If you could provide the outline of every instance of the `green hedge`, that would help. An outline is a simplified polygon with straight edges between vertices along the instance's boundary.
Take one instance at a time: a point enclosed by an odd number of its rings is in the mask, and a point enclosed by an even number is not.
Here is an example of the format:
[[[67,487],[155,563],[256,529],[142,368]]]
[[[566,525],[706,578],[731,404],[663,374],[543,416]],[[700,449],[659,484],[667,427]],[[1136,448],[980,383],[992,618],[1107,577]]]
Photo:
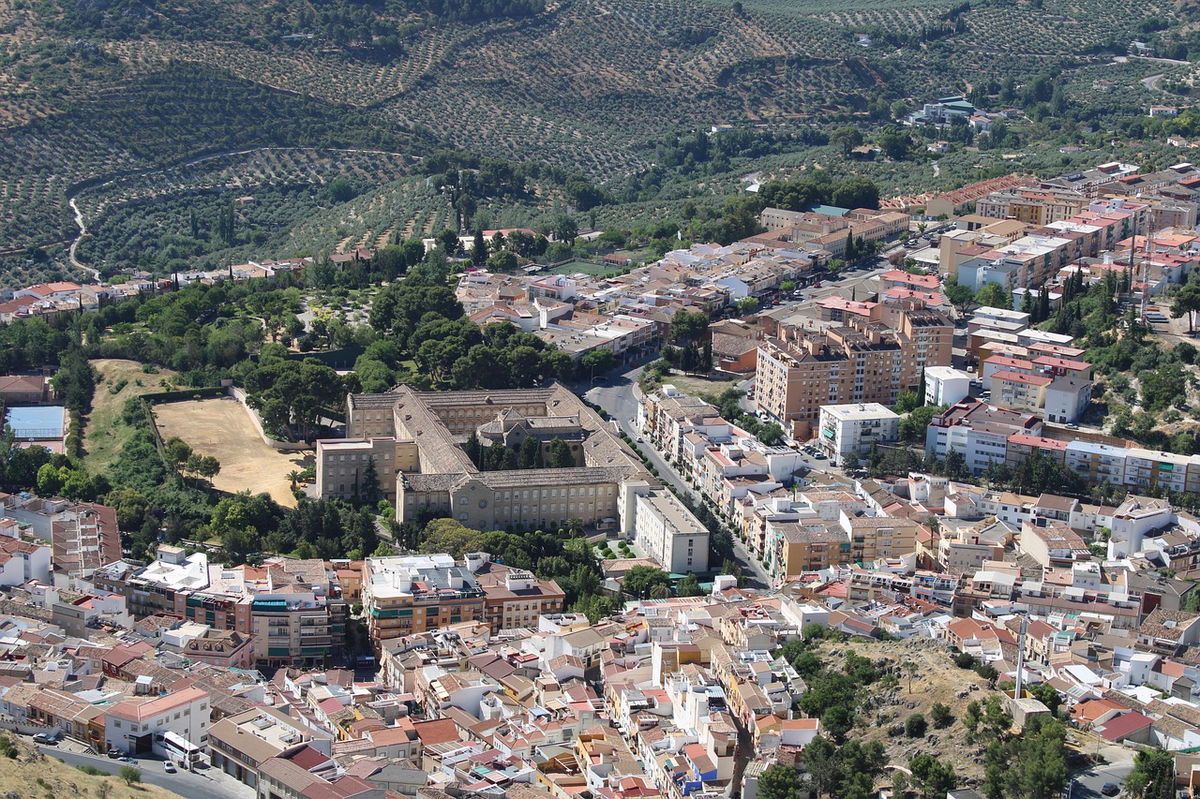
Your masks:
[[[209,387],[188,389],[143,394],[142,398],[148,402],[153,403],[177,401],[218,397],[227,395],[227,390],[224,386]]]

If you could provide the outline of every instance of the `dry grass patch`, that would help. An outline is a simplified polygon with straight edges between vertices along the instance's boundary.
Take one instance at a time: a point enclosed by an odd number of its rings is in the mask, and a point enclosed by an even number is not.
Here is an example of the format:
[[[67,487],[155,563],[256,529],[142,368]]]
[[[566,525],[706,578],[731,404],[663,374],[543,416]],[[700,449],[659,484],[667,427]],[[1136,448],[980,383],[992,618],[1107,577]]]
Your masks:
[[[89,416],[84,435],[85,462],[93,471],[104,472],[111,466],[134,430],[119,421],[122,408],[129,399],[146,394],[166,390],[162,383],[176,375],[173,371],[159,368],[155,373],[145,373],[140,362],[121,359],[100,359],[91,361],[99,376],[93,402],[93,408]]]
[[[17,758],[0,757],[0,795],[33,799],[68,797],[72,799],[171,799],[178,795],[145,782],[128,787],[119,777],[89,775],[55,758],[43,755],[27,743],[10,735],[10,739],[15,740],[18,750]]]

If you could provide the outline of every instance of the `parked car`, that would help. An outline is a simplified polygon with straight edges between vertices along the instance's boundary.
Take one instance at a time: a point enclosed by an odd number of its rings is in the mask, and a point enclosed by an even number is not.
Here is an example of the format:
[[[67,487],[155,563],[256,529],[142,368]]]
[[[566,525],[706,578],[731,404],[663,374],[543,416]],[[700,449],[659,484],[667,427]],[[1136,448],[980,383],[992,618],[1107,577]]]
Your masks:
[[[169,761],[165,761],[164,764],[164,772],[169,774],[173,774],[177,772],[175,765]]]
[[[113,759],[118,759],[123,753],[114,748],[110,748],[106,753],[108,758]]]
[[[1117,796],[1120,792],[1120,787],[1115,783],[1110,782],[1104,784],[1101,789],[1101,794],[1108,797]]]
[[[57,743],[59,739],[58,733],[39,733],[34,735],[33,740],[37,743],[47,745],[53,745]]]

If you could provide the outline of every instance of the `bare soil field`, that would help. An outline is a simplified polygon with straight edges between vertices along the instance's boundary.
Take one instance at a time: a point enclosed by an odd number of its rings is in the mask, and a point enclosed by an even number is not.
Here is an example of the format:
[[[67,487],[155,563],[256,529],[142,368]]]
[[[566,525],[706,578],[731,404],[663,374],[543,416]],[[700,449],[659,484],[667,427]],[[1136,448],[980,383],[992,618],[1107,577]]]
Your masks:
[[[220,471],[212,481],[216,489],[232,493],[248,490],[252,493],[265,492],[282,505],[294,508],[296,501],[290,490],[289,472],[302,470],[313,457],[309,452],[279,452],[266,445],[259,436],[245,409],[234,398],[215,398],[157,404],[154,409],[157,424],[164,439],[179,437],[200,454],[217,458],[221,466]]]

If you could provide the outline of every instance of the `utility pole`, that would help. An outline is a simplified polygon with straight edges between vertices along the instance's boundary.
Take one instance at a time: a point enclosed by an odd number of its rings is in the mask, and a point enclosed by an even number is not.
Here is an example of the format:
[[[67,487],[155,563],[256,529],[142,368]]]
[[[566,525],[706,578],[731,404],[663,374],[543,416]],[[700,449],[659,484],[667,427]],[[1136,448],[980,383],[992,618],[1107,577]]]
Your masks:
[[[1018,648],[1016,670],[1016,677],[1014,691],[1014,699],[1019,700],[1022,694],[1023,684],[1024,650],[1027,630],[1028,616],[1022,614],[1020,625],[1020,629],[1018,639]]]

